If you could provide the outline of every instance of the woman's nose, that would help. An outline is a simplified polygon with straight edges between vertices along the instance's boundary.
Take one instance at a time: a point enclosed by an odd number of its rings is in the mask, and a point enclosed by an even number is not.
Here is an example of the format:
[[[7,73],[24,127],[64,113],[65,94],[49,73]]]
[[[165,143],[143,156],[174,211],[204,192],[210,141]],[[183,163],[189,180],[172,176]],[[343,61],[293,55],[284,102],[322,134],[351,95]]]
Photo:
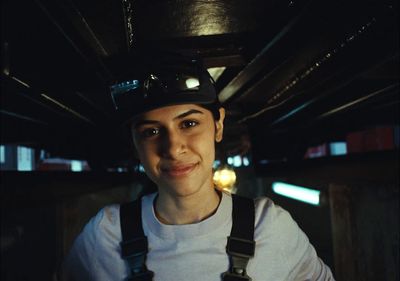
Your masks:
[[[178,159],[180,155],[184,154],[185,153],[187,148],[186,145],[186,141],[183,135],[178,132],[172,130],[170,131],[166,131],[162,139],[161,149],[161,153],[163,157],[174,159]]]

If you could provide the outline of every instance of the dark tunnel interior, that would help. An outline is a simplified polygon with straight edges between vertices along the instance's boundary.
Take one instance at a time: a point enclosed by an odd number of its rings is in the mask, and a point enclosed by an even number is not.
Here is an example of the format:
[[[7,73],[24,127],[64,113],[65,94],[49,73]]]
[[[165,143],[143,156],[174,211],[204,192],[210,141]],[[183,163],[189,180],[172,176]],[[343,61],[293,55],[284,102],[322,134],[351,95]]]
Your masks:
[[[120,124],[109,91],[109,86],[119,74],[122,61],[134,70],[141,70],[140,62],[124,59],[143,50],[173,51],[183,55],[201,57],[214,80],[219,100],[226,111],[226,116],[223,142],[217,146],[215,167],[227,165],[236,171],[237,180],[231,192],[251,198],[266,196],[289,211],[339,281],[399,280],[399,231],[398,220],[399,198],[399,14],[397,1],[328,1],[194,0],[148,1],[4,0],[1,4],[1,87],[0,124],[1,248],[1,280],[57,280],[56,274],[74,239],[88,220],[103,206],[133,200],[143,194],[155,191],[156,187],[143,173],[143,168],[136,159],[129,130]],[[318,191],[319,204],[312,205],[283,196],[274,189],[275,183],[286,183]]]

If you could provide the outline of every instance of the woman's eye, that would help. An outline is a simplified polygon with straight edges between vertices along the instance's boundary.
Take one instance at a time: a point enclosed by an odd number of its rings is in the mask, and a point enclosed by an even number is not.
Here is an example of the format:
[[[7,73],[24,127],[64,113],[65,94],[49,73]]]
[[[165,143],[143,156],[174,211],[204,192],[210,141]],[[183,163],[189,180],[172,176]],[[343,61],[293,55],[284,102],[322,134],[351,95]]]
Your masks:
[[[192,120],[185,120],[187,121],[183,121],[182,124],[182,128],[189,128],[197,126],[199,123],[199,122]]]
[[[140,132],[140,135],[145,138],[151,137],[159,134],[159,129],[157,128],[147,128],[149,129],[144,129],[144,130]]]

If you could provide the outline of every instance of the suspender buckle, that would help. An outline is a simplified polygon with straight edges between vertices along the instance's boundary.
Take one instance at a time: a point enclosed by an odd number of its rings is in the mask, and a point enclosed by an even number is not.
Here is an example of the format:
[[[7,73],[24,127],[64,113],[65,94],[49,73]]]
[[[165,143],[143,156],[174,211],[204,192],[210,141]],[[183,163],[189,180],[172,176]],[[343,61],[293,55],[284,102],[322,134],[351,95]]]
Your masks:
[[[151,281],[153,280],[154,274],[152,271],[144,271],[146,272],[141,272],[133,274],[132,276],[125,280],[128,281]]]
[[[247,275],[240,275],[232,273],[226,272],[222,274],[222,280],[225,281],[252,281],[252,278]]]
[[[248,264],[250,258],[254,257],[255,247],[255,241],[244,239],[234,237],[230,236],[227,243],[227,252],[230,258],[231,262],[230,270],[222,275],[222,281],[251,281],[252,279],[247,275],[246,268]]]
[[[228,237],[227,248],[227,252],[228,254],[233,256],[246,258],[248,259],[254,256],[255,250],[255,245],[256,245],[255,241],[247,240],[230,236]]]

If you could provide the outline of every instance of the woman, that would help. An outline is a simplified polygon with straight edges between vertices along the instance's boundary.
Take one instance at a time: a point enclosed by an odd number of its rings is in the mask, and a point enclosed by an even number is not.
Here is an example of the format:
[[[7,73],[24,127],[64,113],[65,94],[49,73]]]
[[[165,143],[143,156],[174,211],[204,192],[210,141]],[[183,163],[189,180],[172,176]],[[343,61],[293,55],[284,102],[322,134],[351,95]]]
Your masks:
[[[139,213],[135,219],[124,219],[128,224],[138,222],[145,237],[142,254],[130,260],[124,253],[121,230],[120,205],[106,206],[89,222],[76,240],[65,263],[63,275],[65,280],[126,280],[130,275],[135,280],[192,280],[252,280],[256,281],[277,280],[333,280],[330,270],[317,256],[307,238],[287,212],[267,198],[255,199],[254,224],[251,219],[251,229],[254,225],[255,254],[244,258],[232,258],[231,252],[227,254],[227,238],[231,233],[233,221],[232,217],[233,203],[232,196],[214,189],[212,167],[215,156],[215,143],[222,140],[225,111],[219,104],[211,78],[196,60],[178,61],[158,61],[142,78],[125,81],[110,88],[119,110],[127,113],[137,154],[148,176],[158,186],[158,192],[139,198]]]

